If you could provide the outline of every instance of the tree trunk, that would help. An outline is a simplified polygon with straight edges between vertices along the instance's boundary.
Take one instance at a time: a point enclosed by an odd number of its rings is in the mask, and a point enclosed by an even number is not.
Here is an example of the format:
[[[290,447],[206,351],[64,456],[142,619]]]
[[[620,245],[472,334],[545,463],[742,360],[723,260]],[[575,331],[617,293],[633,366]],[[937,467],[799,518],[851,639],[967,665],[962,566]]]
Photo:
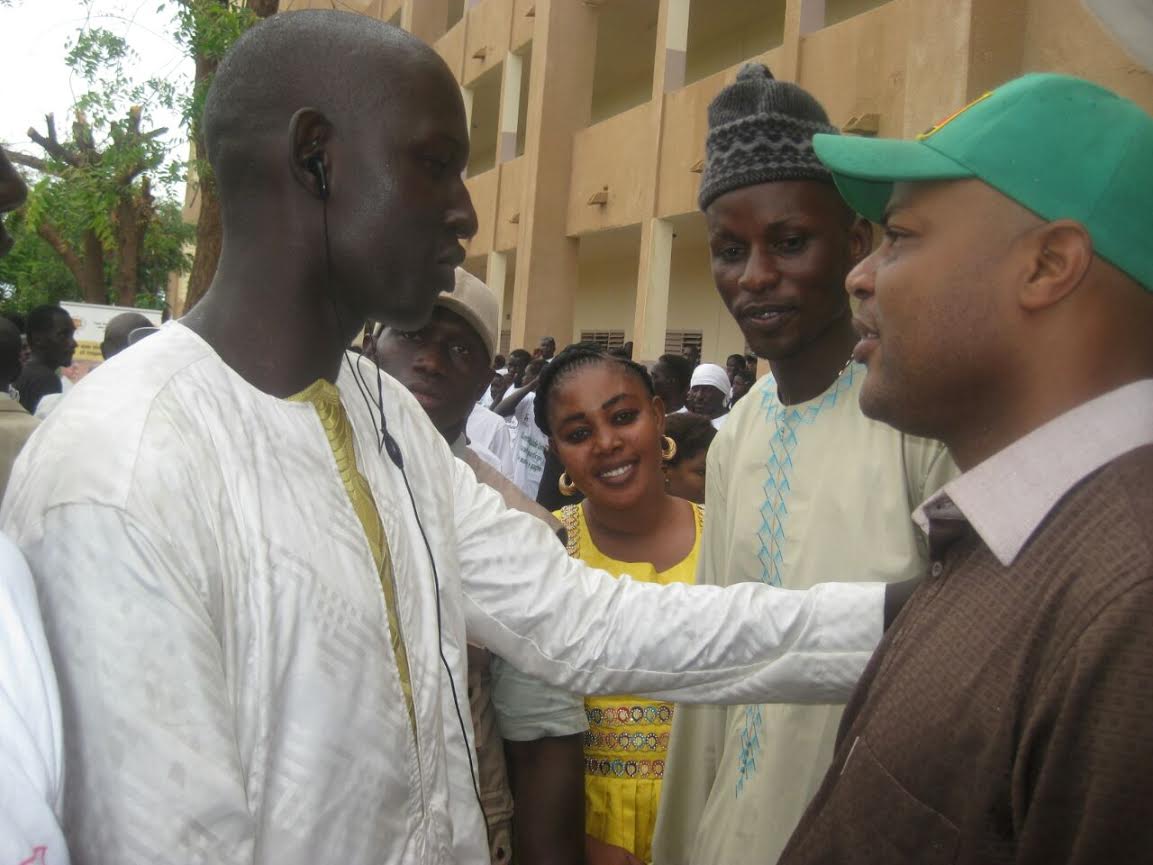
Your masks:
[[[84,233],[84,255],[79,254],[59,233],[53,224],[43,221],[37,228],[38,235],[49,244],[65,264],[80,288],[85,302],[101,304],[107,303],[107,294],[104,278],[104,250],[94,231],[89,230]]]
[[[196,230],[196,250],[188,281],[183,311],[185,316],[205,294],[215,274],[222,247],[222,226],[219,202],[216,193],[214,178],[210,175],[199,177],[200,210]]]
[[[215,275],[222,247],[222,220],[215,182],[208,165],[199,116],[191,123],[194,152],[199,168],[198,177],[200,206],[196,234],[196,248],[184,302],[183,314],[187,314],[206,293]],[[195,86],[207,86],[217,69],[218,61],[199,55],[195,59]],[[280,0],[250,0],[249,7],[260,19],[266,18],[278,12]]]
[[[104,250],[101,242],[94,231],[89,230],[84,233],[84,245],[83,272],[79,281],[82,294],[86,303],[99,304],[108,304],[108,294],[104,270]]]
[[[139,196],[133,195],[131,189],[117,204],[118,261],[112,289],[119,305],[129,307],[134,306],[139,287],[139,274],[141,261],[143,257],[145,236],[153,215],[153,200],[147,175],[142,180]]]

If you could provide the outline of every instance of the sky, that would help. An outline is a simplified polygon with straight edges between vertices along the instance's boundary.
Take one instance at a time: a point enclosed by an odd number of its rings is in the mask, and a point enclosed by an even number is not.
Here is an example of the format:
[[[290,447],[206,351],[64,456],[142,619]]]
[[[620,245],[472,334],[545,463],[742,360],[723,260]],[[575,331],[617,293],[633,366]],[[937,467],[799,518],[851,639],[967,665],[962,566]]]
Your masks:
[[[40,149],[29,141],[26,131],[31,124],[44,133],[44,114],[54,111],[61,136],[65,133],[74,96],[83,92],[83,81],[71,81],[71,72],[64,63],[65,43],[85,26],[101,26],[125,37],[139,56],[135,68],[139,81],[158,75],[171,80],[192,80],[192,64],[172,36],[171,12],[157,12],[163,0],[62,0],[7,0],[10,6],[0,1],[0,142],[10,148],[40,155]],[[170,128],[169,139],[184,147],[187,139],[176,114],[153,113],[153,124]]]

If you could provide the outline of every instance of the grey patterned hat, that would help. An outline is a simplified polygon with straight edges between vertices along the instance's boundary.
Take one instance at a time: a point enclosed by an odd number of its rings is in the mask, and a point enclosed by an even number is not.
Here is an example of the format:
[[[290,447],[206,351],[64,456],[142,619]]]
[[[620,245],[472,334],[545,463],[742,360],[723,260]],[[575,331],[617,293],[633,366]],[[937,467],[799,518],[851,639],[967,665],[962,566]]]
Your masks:
[[[706,144],[706,159],[698,199],[701,211],[722,194],[740,188],[768,182],[790,180],[817,180],[832,183],[832,176],[816,156],[812,146],[813,135],[817,133],[837,134],[820,102],[796,84],[776,80],[769,69],[761,64],[746,64],[734,83],[720,92],[710,105],[708,113],[709,127]]]

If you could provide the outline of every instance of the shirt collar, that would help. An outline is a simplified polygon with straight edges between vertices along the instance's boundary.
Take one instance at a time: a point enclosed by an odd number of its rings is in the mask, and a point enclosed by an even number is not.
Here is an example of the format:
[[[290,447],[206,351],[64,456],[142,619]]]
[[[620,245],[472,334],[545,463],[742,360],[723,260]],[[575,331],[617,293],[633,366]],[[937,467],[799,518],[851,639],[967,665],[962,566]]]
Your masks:
[[[1153,379],[1144,379],[1117,389],[1077,407],[1028,434],[949,483],[916,510],[913,519],[929,535],[931,516],[953,504],[1005,567],[1011,565],[1043,520],[1073,486],[1112,460],[1136,448],[1153,443]]]

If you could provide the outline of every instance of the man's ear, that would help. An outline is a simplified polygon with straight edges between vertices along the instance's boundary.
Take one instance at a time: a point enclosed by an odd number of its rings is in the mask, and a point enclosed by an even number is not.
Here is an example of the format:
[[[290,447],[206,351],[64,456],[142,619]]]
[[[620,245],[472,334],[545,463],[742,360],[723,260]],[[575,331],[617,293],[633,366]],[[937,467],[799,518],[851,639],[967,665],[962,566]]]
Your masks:
[[[289,128],[290,166],[294,179],[312,195],[320,200],[326,198],[332,182],[333,172],[332,158],[327,146],[332,136],[332,125],[323,113],[313,108],[301,108],[295,112],[290,121]]]
[[[1036,228],[1021,239],[1029,256],[1027,278],[1018,288],[1018,304],[1027,311],[1039,311],[1057,303],[1075,291],[1082,282],[1093,261],[1093,249],[1091,237],[1083,225],[1072,220],[1057,220]]]
[[[849,229],[851,263],[854,267],[866,258],[873,248],[874,236],[872,225],[862,217],[855,215]]]

